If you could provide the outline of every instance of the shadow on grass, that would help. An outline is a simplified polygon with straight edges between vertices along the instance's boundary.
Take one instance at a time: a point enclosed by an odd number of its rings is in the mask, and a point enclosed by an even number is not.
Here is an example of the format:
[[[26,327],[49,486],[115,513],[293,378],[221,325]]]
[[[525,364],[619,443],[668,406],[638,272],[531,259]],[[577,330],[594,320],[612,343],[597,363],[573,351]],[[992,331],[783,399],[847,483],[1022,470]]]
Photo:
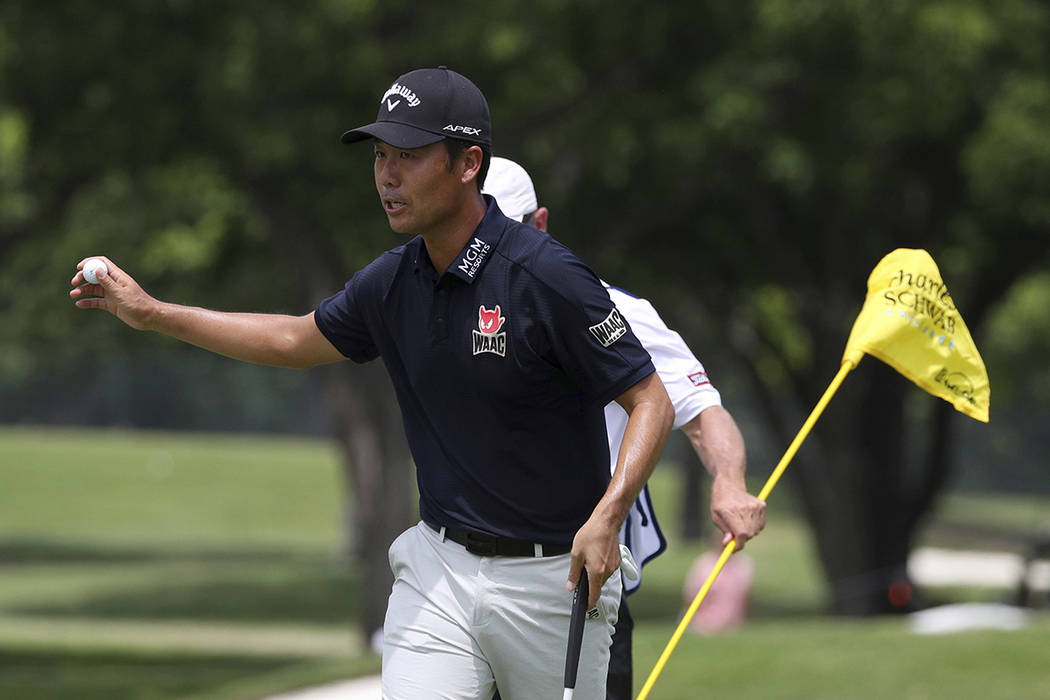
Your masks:
[[[265,623],[347,623],[358,619],[358,579],[350,565],[321,555],[256,549],[190,552],[110,550],[42,541],[0,541],[0,570],[11,571],[22,565],[54,568],[54,578],[68,581],[68,591],[77,591],[84,566],[88,566],[95,581],[101,576],[113,581],[101,590],[86,589],[83,594],[61,595],[54,600],[8,605],[5,610],[10,613],[58,617],[69,616],[120,619],[191,619],[203,621],[239,621]]]
[[[192,619],[202,621],[233,621],[267,623],[350,623],[358,618],[356,579],[344,567],[278,567],[264,578],[252,572],[223,571],[219,580],[205,581],[173,581],[159,585],[141,586],[125,591],[75,601],[12,608],[10,612],[42,616],[82,616],[113,619]]]
[[[155,656],[120,653],[54,651],[46,652],[13,649],[0,649],[0,697],[24,700],[46,700],[75,698],[79,700],[138,698],[180,698],[244,678],[288,668],[300,663],[301,659],[259,658],[201,655]]]
[[[0,565],[124,563],[166,561],[214,561],[225,562],[248,561],[284,561],[303,558],[304,555],[275,548],[250,548],[191,550],[180,549],[158,550],[107,547],[78,544],[41,539],[18,538],[14,539],[0,539]]]

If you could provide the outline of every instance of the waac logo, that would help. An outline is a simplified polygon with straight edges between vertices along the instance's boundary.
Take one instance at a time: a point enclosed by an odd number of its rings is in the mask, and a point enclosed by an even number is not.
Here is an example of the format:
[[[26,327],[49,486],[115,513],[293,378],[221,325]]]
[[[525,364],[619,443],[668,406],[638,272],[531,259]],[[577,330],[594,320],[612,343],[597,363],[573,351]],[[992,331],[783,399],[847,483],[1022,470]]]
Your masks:
[[[492,310],[486,309],[483,304],[479,308],[479,318],[478,322],[479,330],[472,331],[473,341],[473,355],[484,353],[492,353],[504,358],[506,349],[506,332],[499,332],[507,319],[501,315],[501,307],[497,304]]]
[[[605,320],[598,324],[589,327],[589,331],[599,343],[605,347],[609,347],[613,343],[621,337],[625,335],[627,331],[626,324],[616,308],[614,307]]]

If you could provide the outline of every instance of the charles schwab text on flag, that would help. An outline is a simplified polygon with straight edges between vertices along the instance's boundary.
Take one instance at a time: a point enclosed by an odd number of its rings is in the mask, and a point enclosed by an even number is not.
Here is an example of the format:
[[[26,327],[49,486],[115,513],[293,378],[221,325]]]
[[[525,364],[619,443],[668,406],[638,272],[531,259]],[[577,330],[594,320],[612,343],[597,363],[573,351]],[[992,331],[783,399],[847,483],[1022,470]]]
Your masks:
[[[866,299],[849,337],[843,359],[857,365],[865,352],[888,364],[930,393],[947,401],[961,412],[983,422],[989,419],[990,387],[986,369],[969,332],[932,257],[922,249],[897,249],[882,259],[870,275]]]

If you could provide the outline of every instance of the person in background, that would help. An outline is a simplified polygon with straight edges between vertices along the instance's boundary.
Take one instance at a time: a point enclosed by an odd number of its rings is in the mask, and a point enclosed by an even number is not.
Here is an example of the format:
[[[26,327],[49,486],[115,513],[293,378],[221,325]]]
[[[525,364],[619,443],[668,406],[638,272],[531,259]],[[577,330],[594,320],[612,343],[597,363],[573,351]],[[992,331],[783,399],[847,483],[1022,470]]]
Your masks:
[[[711,635],[736,629],[743,624],[747,616],[749,598],[754,572],[754,562],[744,553],[735,553],[726,563],[718,576],[713,582],[687,629],[703,635]],[[716,542],[712,542],[712,547],[697,557],[686,576],[683,587],[683,602],[686,609],[691,604],[714,568],[721,554]]]
[[[765,524],[765,503],[748,493],[745,482],[746,452],[743,437],[730,413],[722,406],[720,394],[712,384],[703,366],[677,332],[667,327],[651,303],[602,281],[610,297],[650,356],[674,406],[674,427],[683,431],[712,479],[710,506],[713,521],[723,534],[721,540],[723,547],[736,538],[738,549],[762,530]],[[492,196],[506,216],[547,232],[549,209],[539,206],[532,179],[524,168],[512,160],[494,156],[482,191]],[[636,580],[624,575],[624,593],[612,641],[607,692],[608,700],[627,700],[633,696],[632,621],[625,598],[641,585],[640,573]],[[620,541],[629,548],[640,567],[664,551],[667,542],[661,533],[647,486],[635,502],[620,531]],[[611,455],[617,454],[625,433],[628,415],[612,402],[604,409]]]

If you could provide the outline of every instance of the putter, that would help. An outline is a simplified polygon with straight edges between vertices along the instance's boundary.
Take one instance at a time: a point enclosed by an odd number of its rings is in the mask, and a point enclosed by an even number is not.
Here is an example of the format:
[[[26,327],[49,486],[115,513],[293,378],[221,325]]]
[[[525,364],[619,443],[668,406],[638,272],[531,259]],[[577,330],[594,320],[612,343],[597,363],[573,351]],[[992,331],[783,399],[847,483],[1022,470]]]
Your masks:
[[[564,677],[564,687],[563,700],[572,700],[576,682],[587,610],[587,605],[589,594],[589,584],[587,570],[583,568],[579,581],[573,595]]]

